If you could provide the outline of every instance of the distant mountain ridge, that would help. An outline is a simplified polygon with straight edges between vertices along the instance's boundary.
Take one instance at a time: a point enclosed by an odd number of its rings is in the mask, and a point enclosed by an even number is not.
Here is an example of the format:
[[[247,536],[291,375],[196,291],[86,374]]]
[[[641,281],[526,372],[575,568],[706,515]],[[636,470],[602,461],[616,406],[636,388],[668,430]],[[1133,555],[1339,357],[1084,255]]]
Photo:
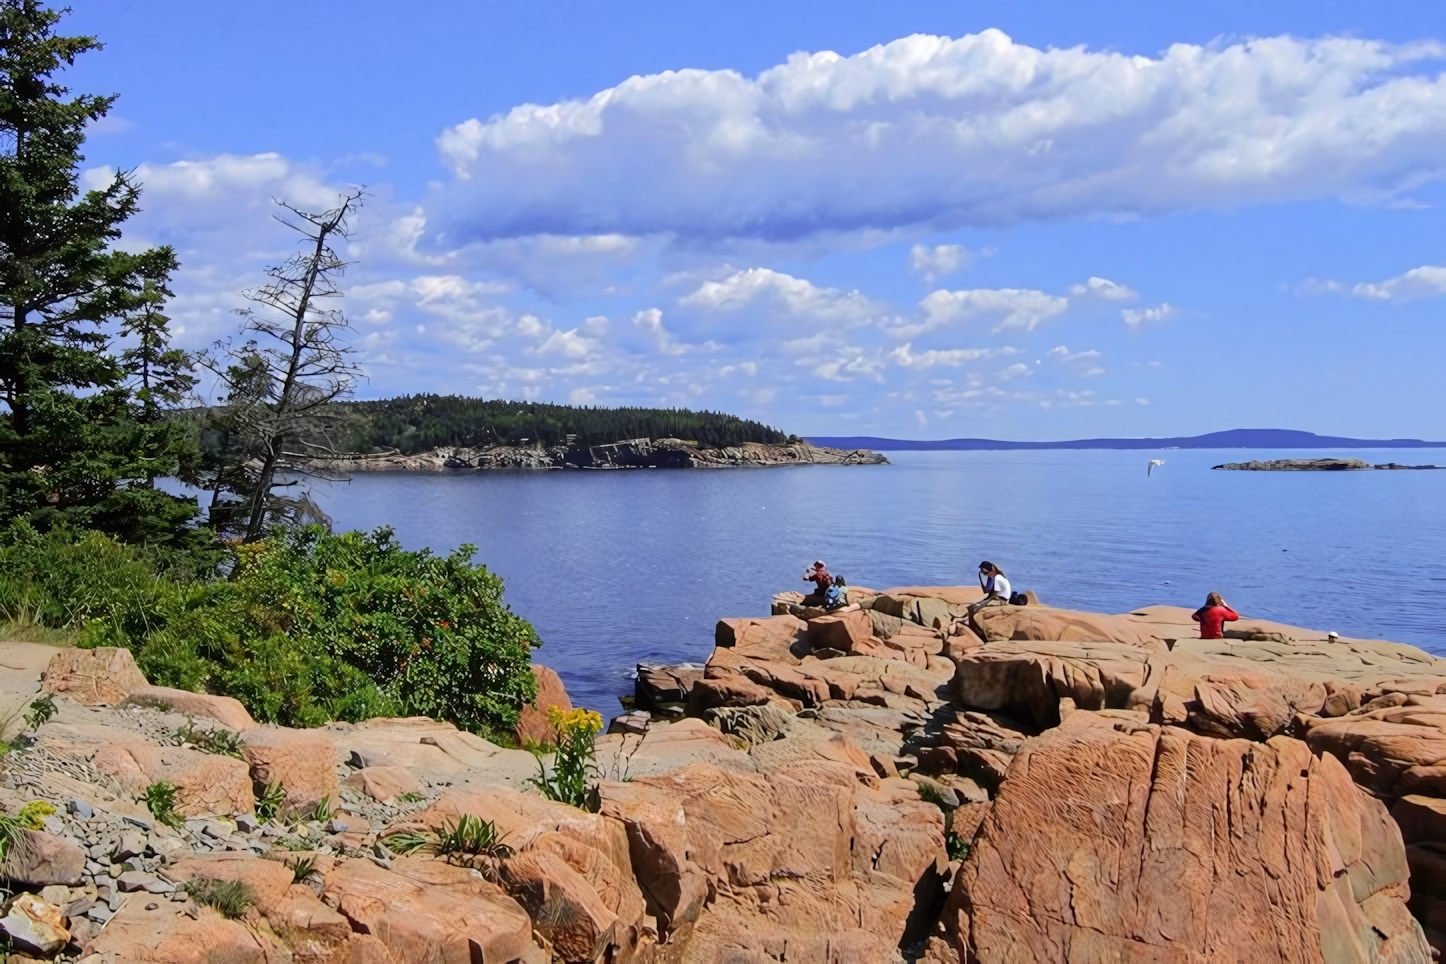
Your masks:
[[[924,450],[1036,450],[1059,449],[1222,449],[1226,448],[1293,449],[1328,448],[1446,448],[1446,442],[1411,439],[1376,440],[1317,435],[1309,432],[1278,429],[1236,429],[1190,437],[1156,438],[1102,438],[1046,442],[1029,442],[968,438],[937,440],[909,440],[864,436],[826,437],[807,437],[806,441],[817,446],[850,449],[864,448],[879,451]]]

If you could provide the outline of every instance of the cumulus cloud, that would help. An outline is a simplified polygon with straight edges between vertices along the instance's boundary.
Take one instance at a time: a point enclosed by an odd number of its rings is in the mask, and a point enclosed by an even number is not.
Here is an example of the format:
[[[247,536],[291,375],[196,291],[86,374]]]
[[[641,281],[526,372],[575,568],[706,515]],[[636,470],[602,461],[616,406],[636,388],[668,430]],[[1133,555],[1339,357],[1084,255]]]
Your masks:
[[[1192,207],[1333,196],[1391,196],[1440,176],[1446,139],[1446,79],[1437,68],[1442,46],[1344,38],[1304,39],[1284,36],[1205,46],[1174,44],[1156,57],[1074,48],[1042,50],[1018,43],[996,29],[955,38],[914,35],[846,57],[833,52],[800,53],[752,78],[731,70],[686,69],[632,78],[585,99],[522,105],[488,119],[470,119],[441,132],[437,148],[458,179],[448,193],[448,235],[467,241],[532,235],[667,234],[683,237],[788,240],[830,233],[1004,223],[1077,216],[1151,214]]]
[[[983,318],[997,319],[994,332],[1010,329],[1033,330],[1042,322],[1061,314],[1068,308],[1069,302],[1067,298],[1032,289],[975,289],[951,291],[941,289],[931,293],[919,303],[925,315],[922,323],[900,325],[893,330],[902,337],[911,337],[917,334],[959,322]]]
[[[1124,309],[1121,313],[1122,318],[1128,326],[1135,328],[1143,324],[1163,321],[1172,317],[1177,313],[1177,309],[1168,303],[1164,303],[1153,308],[1135,309]]]
[[[639,311],[634,318],[634,325],[648,334],[660,352],[666,355],[678,356],[700,351],[717,351],[721,346],[711,340],[701,345],[687,344],[679,341],[663,324],[663,314],[660,309],[652,308]]]
[[[956,272],[967,266],[975,256],[961,245],[945,244],[930,246],[915,244],[910,249],[908,261],[909,270],[915,275],[931,283],[940,278]]]
[[[1446,267],[1424,265],[1410,270],[1399,276],[1375,283],[1358,283],[1351,287],[1350,293],[1357,297],[1375,300],[1401,300],[1446,295]]]
[[[869,323],[886,314],[884,307],[856,290],[846,290],[816,286],[807,280],[766,268],[753,268],[737,272],[721,281],[708,281],[680,300],[681,305],[715,311],[734,311],[755,305],[767,306],[788,315],[834,324],[857,325]]]
[[[1070,288],[1069,292],[1072,297],[1081,298],[1098,298],[1111,301],[1127,301],[1137,297],[1137,292],[1127,286],[1099,277],[1091,277],[1084,283],[1075,285]]]

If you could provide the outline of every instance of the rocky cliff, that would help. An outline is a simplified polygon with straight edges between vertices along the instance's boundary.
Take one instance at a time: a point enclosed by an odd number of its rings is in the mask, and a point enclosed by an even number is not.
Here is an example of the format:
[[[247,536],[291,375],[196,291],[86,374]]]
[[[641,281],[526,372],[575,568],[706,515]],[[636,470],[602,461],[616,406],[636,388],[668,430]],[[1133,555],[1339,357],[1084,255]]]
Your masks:
[[[691,441],[676,439],[638,439],[593,446],[492,446],[480,448],[440,448],[414,455],[395,453],[340,459],[325,463],[328,467],[344,471],[375,471],[394,470],[433,471],[445,469],[541,469],[710,468],[812,464],[850,465],[887,463],[887,459],[877,452],[816,447],[802,442],[785,446],[753,443],[721,448],[704,448]]]
[[[597,739],[596,789],[586,810],[542,799],[529,784],[539,760],[427,719],[381,719],[301,731],[256,724],[235,700],[149,686],[123,650],[59,650],[23,643],[0,646],[0,693],[23,706],[41,688],[55,695],[57,712],[7,755],[0,804],[11,815],[37,800],[56,806],[0,869],[19,895],[1,907],[0,924],[24,954],[111,962],[590,962],[678,964],[932,961],[1429,962],[1446,936],[1446,662],[1407,645],[1354,639],[1245,618],[1226,640],[1199,641],[1187,611],[1161,606],[1110,616],[1034,605],[965,612],[980,593],[972,587],[850,588],[851,611],[828,615],[782,593],[769,616],[722,619],[706,664],[638,667],[637,706]],[[481,818],[506,845],[410,849]],[[163,781],[174,789],[170,824],[138,801]],[[249,885],[250,905],[229,907],[213,895],[228,880]],[[538,667],[546,703],[567,703],[555,676]]]

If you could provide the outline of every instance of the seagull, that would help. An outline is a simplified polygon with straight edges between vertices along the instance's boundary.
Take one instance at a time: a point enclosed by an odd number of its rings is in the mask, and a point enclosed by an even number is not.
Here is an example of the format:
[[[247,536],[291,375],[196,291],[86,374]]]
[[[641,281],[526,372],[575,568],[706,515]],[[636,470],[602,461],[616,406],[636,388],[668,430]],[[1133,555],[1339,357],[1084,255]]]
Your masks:
[[[1151,476],[1154,466],[1162,466],[1166,462],[1162,459],[1156,459],[1150,461],[1147,466],[1147,477]]]

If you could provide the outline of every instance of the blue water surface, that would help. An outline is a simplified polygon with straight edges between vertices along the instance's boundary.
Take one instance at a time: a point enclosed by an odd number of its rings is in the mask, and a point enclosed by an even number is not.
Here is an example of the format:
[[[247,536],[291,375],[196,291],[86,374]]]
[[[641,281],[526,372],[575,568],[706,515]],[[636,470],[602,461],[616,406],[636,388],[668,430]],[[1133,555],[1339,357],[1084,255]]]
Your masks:
[[[1000,564],[1018,589],[1034,589],[1046,604],[1117,613],[1149,604],[1200,605],[1212,589],[1246,614],[1364,637],[1394,639],[1446,654],[1446,471],[1262,472],[1210,471],[1220,461],[1336,455],[1373,461],[1446,462],[1431,451],[1288,452],[1177,450],[1159,452],[1094,450],[1019,452],[896,452],[886,466],[697,470],[393,473],[360,474],[347,484],[316,484],[313,492],[338,529],[392,526],[405,546],[447,552],[466,542],[480,547],[476,558],[504,577],[511,607],[534,623],[546,645],[535,656],[559,671],[575,701],[612,715],[638,661],[704,661],[719,617],[766,614],[772,592],[800,588],[802,567],[820,557],[852,583],[875,588],[911,584],[968,584],[982,558]],[[1167,460],[1147,478],[1149,458]]]

